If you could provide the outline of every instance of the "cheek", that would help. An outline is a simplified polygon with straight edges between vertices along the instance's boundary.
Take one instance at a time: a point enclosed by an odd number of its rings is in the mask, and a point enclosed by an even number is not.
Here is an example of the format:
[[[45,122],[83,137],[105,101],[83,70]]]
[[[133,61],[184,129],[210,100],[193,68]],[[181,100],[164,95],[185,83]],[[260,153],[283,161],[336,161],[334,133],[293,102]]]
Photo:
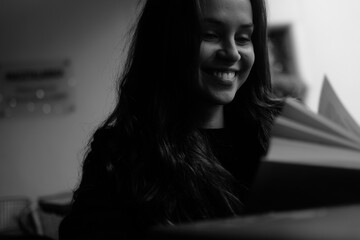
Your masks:
[[[199,57],[199,62],[200,64],[205,62],[211,59],[214,54],[216,50],[215,47],[210,44],[205,42],[201,42],[200,46]]]
[[[200,64],[204,61],[206,54],[206,49],[203,42],[201,42],[199,52],[199,59],[198,59]]]
[[[251,69],[254,64],[255,60],[255,54],[253,50],[251,49],[244,51],[241,55],[241,65],[244,72],[245,73],[251,72],[250,71]]]
[[[250,48],[245,50],[242,55],[244,67],[245,67],[249,70],[251,70],[252,67],[255,61],[255,54],[253,49],[252,47]]]

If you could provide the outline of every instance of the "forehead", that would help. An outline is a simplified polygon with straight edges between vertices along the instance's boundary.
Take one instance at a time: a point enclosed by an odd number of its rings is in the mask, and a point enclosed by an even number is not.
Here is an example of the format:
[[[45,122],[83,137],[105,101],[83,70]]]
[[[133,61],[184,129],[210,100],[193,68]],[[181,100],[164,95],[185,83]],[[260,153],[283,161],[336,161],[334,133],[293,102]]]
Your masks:
[[[248,23],[252,23],[252,19],[253,15],[252,12],[252,8],[250,0],[203,0],[202,13],[204,19],[211,18],[215,18],[221,20],[230,20],[234,21],[236,20]]]

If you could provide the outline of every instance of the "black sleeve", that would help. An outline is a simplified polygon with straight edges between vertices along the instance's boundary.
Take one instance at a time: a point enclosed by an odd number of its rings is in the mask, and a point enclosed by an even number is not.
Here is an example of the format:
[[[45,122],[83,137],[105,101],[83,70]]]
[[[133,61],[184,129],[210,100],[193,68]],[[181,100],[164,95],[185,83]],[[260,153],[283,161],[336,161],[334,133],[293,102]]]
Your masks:
[[[76,239],[106,239],[104,240],[113,239],[131,239],[131,235],[126,231],[125,227],[126,223],[122,222],[125,220],[120,215],[116,216],[113,212],[99,211],[94,211],[87,213],[81,213],[73,212],[66,216],[61,223],[59,230],[59,240]]]
[[[59,240],[76,239],[133,239],[133,231],[130,216],[124,205],[124,201],[117,197],[113,188],[114,180],[109,173],[106,167],[110,154],[106,141],[109,141],[109,134],[102,132],[97,132],[94,136],[90,150],[85,159],[83,166],[83,173],[80,185],[74,194],[73,202],[71,211],[63,220],[60,225],[59,232]],[[128,196],[121,196],[124,199]]]

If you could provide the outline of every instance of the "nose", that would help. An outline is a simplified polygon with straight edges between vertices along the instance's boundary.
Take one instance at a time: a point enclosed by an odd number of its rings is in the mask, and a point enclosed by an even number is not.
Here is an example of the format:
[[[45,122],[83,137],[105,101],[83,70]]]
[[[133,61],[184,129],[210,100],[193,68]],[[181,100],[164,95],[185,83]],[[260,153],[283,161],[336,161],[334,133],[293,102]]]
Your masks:
[[[232,62],[236,62],[240,60],[241,59],[241,55],[237,45],[236,45],[235,41],[231,40],[233,41],[228,41],[223,44],[222,43],[221,49],[219,49],[217,53],[218,57],[224,60],[225,61]]]

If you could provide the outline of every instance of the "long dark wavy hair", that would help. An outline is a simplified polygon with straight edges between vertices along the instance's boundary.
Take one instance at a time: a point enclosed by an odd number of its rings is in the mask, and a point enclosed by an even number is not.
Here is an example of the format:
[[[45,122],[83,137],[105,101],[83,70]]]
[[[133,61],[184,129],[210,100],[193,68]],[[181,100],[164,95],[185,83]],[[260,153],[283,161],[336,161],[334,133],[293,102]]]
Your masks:
[[[233,192],[231,174],[221,166],[212,151],[207,140],[198,127],[193,117],[191,109],[193,99],[190,90],[191,83],[198,75],[198,60],[200,41],[200,29],[202,5],[207,0],[146,0],[132,33],[132,40],[122,74],[119,79],[117,104],[114,110],[93,135],[88,153],[84,161],[82,182],[75,193],[74,198],[85,188],[85,179],[91,178],[88,173],[90,168],[96,168],[101,179],[111,186],[111,190],[126,207],[134,218],[147,224],[156,223],[177,223],[214,217],[231,216],[239,213],[242,204]],[[278,102],[271,97],[271,91],[267,44],[267,20],[265,6],[263,0],[250,0],[253,12],[254,31],[252,37],[255,54],[255,61],[248,79],[238,91],[233,101],[225,107],[225,116],[226,126],[237,132],[238,121],[249,121],[255,126],[254,131],[264,152],[267,147],[270,129],[274,116],[278,110]]]

